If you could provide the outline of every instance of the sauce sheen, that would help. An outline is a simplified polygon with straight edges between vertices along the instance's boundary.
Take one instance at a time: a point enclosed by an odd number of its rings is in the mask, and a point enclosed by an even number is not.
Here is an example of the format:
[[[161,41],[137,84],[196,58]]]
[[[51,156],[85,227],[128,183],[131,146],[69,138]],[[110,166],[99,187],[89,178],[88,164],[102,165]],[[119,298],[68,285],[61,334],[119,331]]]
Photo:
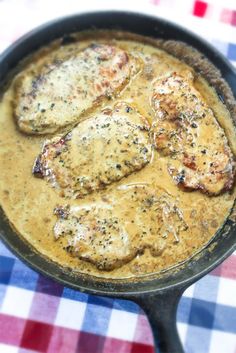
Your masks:
[[[30,136],[20,132],[17,128],[13,115],[12,103],[13,99],[13,83],[4,94],[0,104],[0,122],[1,126],[0,149],[0,196],[1,204],[6,215],[19,234],[42,254],[61,265],[85,273],[89,273],[96,276],[111,278],[123,278],[143,275],[162,271],[186,260],[201,249],[207,244],[222,225],[233,205],[235,197],[235,189],[232,193],[227,192],[217,196],[211,197],[198,191],[188,192],[178,189],[168,171],[168,165],[170,161],[170,156],[164,156],[153,148],[150,162],[143,168],[109,185],[104,189],[98,190],[79,199],[67,199],[45,181],[34,177],[32,173],[32,169],[35,159],[39,154],[45,141],[45,136]],[[58,217],[52,213],[56,206],[85,207],[92,204],[98,204],[108,199],[114,202],[123,198],[124,202],[121,207],[116,207],[116,215],[127,219],[134,219],[137,208],[132,206],[132,201],[127,200],[127,191],[135,187],[138,191],[139,186],[153,189],[160,193],[167,193],[173,202],[177,203],[188,229],[180,227],[177,240],[174,232],[168,231],[160,240],[160,246],[164,246],[164,250],[157,257],[151,254],[151,247],[146,247],[142,254],[138,254],[129,262],[118,268],[107,271],[99,269],[92,264],[72,256],[62,248],[66,245],[66,239],[62,237],[55,240],[53,230]],[[130,40],[113,39],[109,40],[98,36],[94,39],[81,38],[78,43],[73,43],[66,46],[52,45],[50,50],[38,55],[38,60],[34,59],[35,68],[50,57],[62,57],[75,50],[75,46],[84,48],[93,43],[111,43],[125,50],[135,58],[140,58],[144,65],[118,96],[103,101],[99,106],[95,106],[92,114],[98,113],[103,109],[112,109],[118,102],[127,102],[137,109],[140,114],[151,124],[154,118],[154,111],[150,102],[152,94],[152,82],[167,73],[175,71],[181,74],[187,70],[194,71],[188,65],[163,51],[150,45]],[[213,111],[216,118],[225,131],[232,151],[235,155],[236,145],[233,124],[227,109],[217,96],[214,89],[210,87],[203,78],[197,76],[194,82],[195,88],[199,91]]]

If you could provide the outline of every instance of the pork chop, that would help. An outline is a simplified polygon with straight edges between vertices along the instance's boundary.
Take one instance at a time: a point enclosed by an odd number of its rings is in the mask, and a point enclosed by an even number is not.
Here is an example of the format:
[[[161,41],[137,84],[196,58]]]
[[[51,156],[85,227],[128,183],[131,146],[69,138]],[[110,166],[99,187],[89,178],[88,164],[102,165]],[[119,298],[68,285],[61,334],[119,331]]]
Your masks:
[[[123,102],[116,104],[113,109],[106,109],[100,113],[80,123],[69,133],[61,138],[56,137],[50,141],[46,142],[42,152],[37,159],[33,168],[34,175],[39,177],[46,178],[52,185],[60,190],[61,195],[71,198],[79,198],[94,191],[103,188],[107,185],[119,180],[135,171],[142,169],[151,160],[151,144],[149,140],[149,126],[146,120],[139,114],[135,108]]]
[[[153,125],[154,136],[156,148],[164,155],[172,158],[168,169],[170,174],[178,185],[185,189],[192,190],[199,190],[210,195],[217,195],[228,190],[232,187],[234,180],[234,158],[228,143],[227,137],[215,117],[213,112],[209,107],[201,95],[194,86],[194,78],[191,72],[188,71],[181,75],[174,72],[168,76],[163,78],[158,78],[154,83],[152,101],[152,105],[155,112],[155,121]]]
[[[162,191],[158,191],[146,186],[133,186],[126,189],[117,191],[117,196],[115,200],[110,196],[106,194],[106,201],[102,200],[96,203],[79,206],[57,207],[54,211],[58,218],[54,228],[54,234],[56,239],[66,236],[67,242],[65,248],[71,255],[92,263],[99,269],[104,270],[110,270],[117,268],[130,261],[137,255],[143,253],[145,249],[149,249],[152,256],[158,256],[164,251],[167,237],[172,237],[170,241],[179,242],[180,233],[188,228],[184,220],[181,211],[172,197]]]
[[[73,124],[79,120],[82,114],[86,113],[93,107],[106,97],[110,99],[121,91],[129,81],[131,77],[138,69],[139,65],[137,59],[128,54],[123,50],[114,46],[103,44],[90,45],[89,47],[68,58],[49,64],[40,69],[36,77],[34,71],[20,75],[15,86],[15,108],[14,110],[17,123],[20,130],[28,134],[42,134],[53,133],[66,126]]]

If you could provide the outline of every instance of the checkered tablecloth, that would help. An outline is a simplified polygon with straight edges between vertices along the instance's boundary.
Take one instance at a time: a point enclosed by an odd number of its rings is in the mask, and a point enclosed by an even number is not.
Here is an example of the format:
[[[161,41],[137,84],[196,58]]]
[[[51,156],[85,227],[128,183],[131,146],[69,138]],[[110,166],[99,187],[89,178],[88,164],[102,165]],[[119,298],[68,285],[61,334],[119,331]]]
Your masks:
[[[62,286],[37,274],[17,259],[4,245],[0,242],[0,353],[116,353],[153,353],[153,339],[149,324],[142,310],[132,302],[87,295]],[[129,9],[163,17],[178,23],[201,35],[212,43],[236,65],[236,0],[212,0],[208,1],[176,0],[97,0],[76,1],[72,0],[0,0],[0,52],[21,35],[30,29],[50,19],[64,15],[88,10],[103,9]],[[220,266],[188,289],[180,301],[178,312],[178,328],[186,353],[236,353],[236,252]]]

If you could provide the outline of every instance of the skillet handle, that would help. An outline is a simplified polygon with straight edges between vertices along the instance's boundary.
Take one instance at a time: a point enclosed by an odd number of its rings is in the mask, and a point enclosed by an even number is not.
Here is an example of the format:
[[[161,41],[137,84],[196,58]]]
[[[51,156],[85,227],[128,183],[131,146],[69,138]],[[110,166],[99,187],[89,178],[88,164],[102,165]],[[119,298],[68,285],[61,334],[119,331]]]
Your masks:
[[[147,315],[152,329],[156,348],[156,353],[184,353],[184,351],[177,331],[176,318],[177,309],[179,301],[185,288],[180,289],[169,290],[160,294],[160,293],[144,295],[140,297],[135,299],[136,303],[140,305]]]

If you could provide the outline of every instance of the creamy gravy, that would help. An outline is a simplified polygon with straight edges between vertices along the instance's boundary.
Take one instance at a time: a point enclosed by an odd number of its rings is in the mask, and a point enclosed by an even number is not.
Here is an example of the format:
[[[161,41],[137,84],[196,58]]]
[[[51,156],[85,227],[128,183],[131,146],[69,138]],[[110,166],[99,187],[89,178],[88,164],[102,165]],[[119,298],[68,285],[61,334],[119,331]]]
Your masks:
[[[43,180],[35,178],[32,174],[32,167],[35,159],[42,147],[45,137],[28,136],[18,131],[12,113],[13,89],[11,85],[5,93],[0,103],[0,120],[1,126],[0,149],[0,195],[1,205],[6,215],[20,235],[41,253],[52,260],[63,266],[69,267],[74,270],[99,276],[113,278],[122,278],[143,275],[164,270],[186,260],[205,246],[221,226],[231,209],[235,198],[235,192],[227,193],[212,198],[197,191],[189,192],[181,191],[174,183],[167,170],[169,157],[163,157],[154,149],[151,162],[142,169],[121,180],[110,185],[104,190],[87,195],[83,199],[71,200],[61,197],[59,193]],[[73,257],[62,248],[63,239],[55,241],[53,230],[56,220],[53,209],[58,205],[82,206],[92,202],[98,202],[107,195],[114,200],[119,199],[121,190],[128,189],[134,185],[150,185],[157,190],[164,190],[176,200],[183,214],[184,219],[188,226],[188,231],[180,231],[179,242],[170,234],[161,240],[165,242],[165,249],[161,255],[153,257],[148,250],[120,268],[110,271],[101,271],[91,264]],[[103,107],[112,108],[116,102],[125,101],[132,103],[151,123],[154,114],[150,104],[151,88],[151,82],[153,78],[158,77],[173,69],[180,73],[190,68],[184,63],[163,51],[150,45],[130,40],[113,39],[112,42],[136,56],[140,56],[146,61],[153,61],[153,71],[145,71],[138,73],[116,99],[102,102]],[[195,85],[214,112],[219,122],[224,129],[229,140],[232,151],[236,153],[236,143],[233,124],[228,111],[215,92],[202,77],[197,77]],[[35,66],[41,65],[41,61],[48,60],[46,56],[63,57],[67,53],[74,50],[74,43],[61,47],[56,41],[48,50],[41,51],[38,55],[33,56]],[[82,36],[77,44],[81,49],[95,42],[103,42],[108,40],[98,35],[92,39]],[[125,216],[132,217],[131,213],[135,211],[126,204],[127,211]],[[101,106],[93,109],[99,111]]]

